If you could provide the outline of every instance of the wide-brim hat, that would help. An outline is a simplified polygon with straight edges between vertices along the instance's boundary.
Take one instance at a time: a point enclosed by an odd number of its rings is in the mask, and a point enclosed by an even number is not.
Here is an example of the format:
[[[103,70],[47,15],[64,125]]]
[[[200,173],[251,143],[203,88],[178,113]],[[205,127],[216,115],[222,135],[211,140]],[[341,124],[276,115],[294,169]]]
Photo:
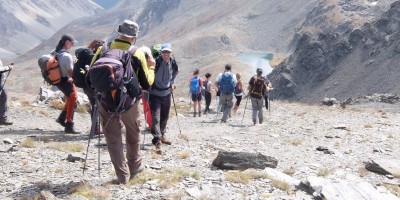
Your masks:
[[[121,36],[130,37],[128,38],[137,37],[139,30],[139,25],[135,22],[128,20],[124,20],[124,22],[122,24],[118,25],[117,30],[118,34],[120,34]]]

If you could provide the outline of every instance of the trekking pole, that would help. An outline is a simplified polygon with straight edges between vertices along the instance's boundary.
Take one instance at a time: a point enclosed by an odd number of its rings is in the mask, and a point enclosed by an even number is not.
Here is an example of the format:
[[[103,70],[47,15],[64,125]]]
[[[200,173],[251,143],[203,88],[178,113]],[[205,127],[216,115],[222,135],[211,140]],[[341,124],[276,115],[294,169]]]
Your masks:
[[[101,177],[100,174],[101,169],[100,156],[100,146],[101,136],[100,132],[99,132],[98,137],[98,174],[99,178]],[[98,130],[100,130],[100,116],[97,114],[98,115],[96,119],[96,128],[98,128]]]
[[[247,106],[248,100],[250,99],[249,95],[247,95],[247,99],[245,105],[244,111],[243,114],[242,121],[241,121],[243,125],[243,121],[244,119],[245,113]]]
[[[269,104],[269,115],[271,111],[271,98],[268,98]],[[272,99],[274,98],[274,90],[272,90]],[[272,101],[273,101],[274,100],[272,100]]]
[[[96,134],[95,133],[95,130],[97,126],[96,121],[97,121],[96,117],[97,119],[98,112],[97,108],[98,104],[97,103],[97,98],[94,107],[93,105],[92,121],[91,128],[87,145],[85,158],[84,162],[83,171],[83,175],[84,175],[86,167],[88,155],[89,148],[90,144],[90,139],[91,141],[92,135]]]
[[[177,113],[176,104],[175,103],[173,91],[171,89],[171,93],[174,107],[177,121],[178,126],[180,134],[178,135],[182,135],[181,130],[179,123],[179,121]]]

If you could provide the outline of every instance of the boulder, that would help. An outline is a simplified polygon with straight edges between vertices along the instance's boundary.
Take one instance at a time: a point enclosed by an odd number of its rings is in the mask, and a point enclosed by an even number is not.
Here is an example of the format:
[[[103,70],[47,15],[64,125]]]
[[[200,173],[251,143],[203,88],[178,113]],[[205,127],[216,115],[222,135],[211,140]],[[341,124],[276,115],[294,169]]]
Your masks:
[[[218,155],[217,155],[212,164],[220,169],[237,170],[245,170],[250,168],[259,169],[265,169],[266,167],[275,168],[276,168],[278,162],[275,158],[263,155],[264,154],[258,153],[237,152],[219,151]]]
[[[379,191],[368,182],[352,182],[345,180],[340,180],[333,182],[330,180],[321,177],[309,176],[304,184],[308,187],[310,193],[314,196],[319,199],[336,200],[343,200],[366,199],[370,199],[393,200],[398,200],[399,198],[392,194],[388,192],[383,192]]]
[[[392,175],[395,177],[400,178],[400,160],[396,160],[392,159],[393,160],[385,159],[377,159],[375,160],[371,160],[366,163],[365,166],[366,169],[373,172],[385,175]]]

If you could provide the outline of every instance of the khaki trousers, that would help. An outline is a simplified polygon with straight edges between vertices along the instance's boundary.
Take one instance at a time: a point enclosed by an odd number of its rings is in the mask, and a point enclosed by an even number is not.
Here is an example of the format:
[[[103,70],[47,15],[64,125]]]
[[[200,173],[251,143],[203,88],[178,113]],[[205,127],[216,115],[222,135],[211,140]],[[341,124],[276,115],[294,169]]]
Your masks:
[[[140,114],[139,111],[138,103],[135,103],[129,110],[125,112],[120,114],[108,112],[100,105],[99,112],[104,134],[106,139],[109,154],[117,176],[120,183],[126,183],[129,181],[130,175],[138,171],[139,167],[141,166],[140,143],[140,129],[138,123],[138,119]],[[124,153],[124,146],[122,142],[122,135],[121,131],[122,127],[121,122],[124,123],[126,130],[126,159]]]

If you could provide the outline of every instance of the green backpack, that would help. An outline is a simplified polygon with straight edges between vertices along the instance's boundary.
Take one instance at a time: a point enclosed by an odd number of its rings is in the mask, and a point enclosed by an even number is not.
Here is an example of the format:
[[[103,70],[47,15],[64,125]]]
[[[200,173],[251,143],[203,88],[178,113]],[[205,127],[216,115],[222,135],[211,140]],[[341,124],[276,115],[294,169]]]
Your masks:
[[[153,57],[154,58],[156,59],[160,54],[160,52],[162,48],[162,44],[156,44],[152,46],[151,49],[151,50]]]

